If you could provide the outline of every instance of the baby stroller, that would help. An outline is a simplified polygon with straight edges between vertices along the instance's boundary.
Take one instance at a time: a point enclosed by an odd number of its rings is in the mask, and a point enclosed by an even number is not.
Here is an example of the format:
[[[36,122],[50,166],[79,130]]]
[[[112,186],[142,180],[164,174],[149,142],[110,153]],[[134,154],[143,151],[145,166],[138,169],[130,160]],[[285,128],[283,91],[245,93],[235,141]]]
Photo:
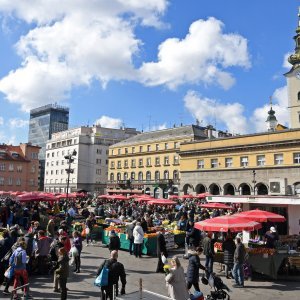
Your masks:
[[[211,294],[207,296],[206,297],[207,300],[216,300],[221,299],[226,300],[230,300],[230,297],[228,293],[226,292],[230,292],[229,288],[224,284],[220,277],[217,277],[214,273],[210,275],[209,280],[208,280],[204,277],[202,277],[202,283],[206,285],[210,284],[211,288],[214,288],[214,291],[211,291]]]

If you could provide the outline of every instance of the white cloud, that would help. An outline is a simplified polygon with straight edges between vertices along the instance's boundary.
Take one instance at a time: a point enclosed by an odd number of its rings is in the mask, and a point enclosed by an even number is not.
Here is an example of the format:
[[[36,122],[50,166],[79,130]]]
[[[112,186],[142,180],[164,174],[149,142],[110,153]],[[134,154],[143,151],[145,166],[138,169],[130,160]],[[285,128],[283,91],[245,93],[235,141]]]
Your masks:
[[[4,124],[4,118],[2,117],[0,117],[0,126]]]
[[[242,134],[248,132],[247,119],[243,116],[244,112],[244,107],[239,103],[230,103],[224,104],[214,99],[210,99],[197,94],[195,91],[189,91],[184,98],[185,108],[190,112],[192,116],[200,122],[204,126],[209,124],[218,127],[215,129],[222,129],[227,130],[232,133],[236,133]]]
[[[283,64],[282,66],[287,69],[291,69],[292,66],[288,61],[289,56],[293,53],[291,52],[289,52],[284,55]]]
[[[9,119],[9,126],[12,128],[22,128],[28,126],[29,122],[28,120],[25,120],[17,118],[11,118],[13,119]]]
[[[165,123],[161,124],[152,126],[151,127],[149,131],[153,131],[167,129],[167,124]]]
[[[278,121],[278,123],[282,124],[286,126],[289,126],[289,120],[288,101],[288,97],[287,86],[285,86],[275,90],[272,96],[273,101],[272,99],[273,104],[272,107],[275,112],[275,115]],[[251,121],[256,131],[259,132],[266,131],[267,127],[266,121],[268,114],[269,109],[270,111],[270,106],[271,105],[267,104],[262,107],[255,109],[251,118]]]
[[[0,139],[1,143],[3,143],[11,145],[17,145],[17,139],[15,135],[7,135],[4,131],[0,131]]]
[[[122,127],[123,121],[120,119],[116,118],[112,118],[104,115],[105,116],[101,116],[97,121],[96,119],[95,124],[100,125],[103,127],[108,128],[118,128]]]
[[[198,20],[190,25],[189,32],[184,39],[170,38],[159,45],[158,52],[158,61],[144,63],[140,69],[141,80],[147,85],[151,86],[160,85],[166,85],[172,89],[184,83],[193,83],[216,84],[221,86],[225,89],[229,88],[234,84],[235,80],[229,72],[223,70],[229,67],[236,66],[247,68],[251,66],[247,45],[247,40],[243,37],[237,34],[225,34],[222,32],[224,25],[221,21],[211,17],[207,20]]]
[[[21,37],[15,46],[17,53],[24,59],[20,68],[13,70],[5,77],[0,80],[0,91],[5,94],[8,101],[20,104],[23,110],[27,110],[31,108],[55,101],[60,101],[68,97],[72,87],[80,85],[89,85],[91,81],[98,80],[103,87],[111,80],[136,80],[136,71],[133,64],[133,57],[138,54],[141,41],[135,36],[134,29],[139,25],[162,27],[160,18],[164,13],[168,4],[167,0],[146,0],[142,1],[136,0],[91,0],[87,6],[86,0],[33,0],[21,1],[1,0],[0,5],[0,10],[5,18],[11,16],[30,24],[32,29],[26,34]]]

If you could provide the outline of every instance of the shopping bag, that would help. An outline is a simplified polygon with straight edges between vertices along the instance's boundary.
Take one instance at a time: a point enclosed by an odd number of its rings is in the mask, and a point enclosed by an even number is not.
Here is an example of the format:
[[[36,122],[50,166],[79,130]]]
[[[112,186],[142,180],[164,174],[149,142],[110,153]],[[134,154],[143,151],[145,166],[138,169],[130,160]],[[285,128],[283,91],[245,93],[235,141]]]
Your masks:
[[[108,285],[108,278],[109,270],[106,265],[105,263],[104,265],[101,272],[97,278],[95,279],[94,284],[94,285],[99,287],[103,287]]]
[[[90,234],[90,229],[87,227],[85,230],[85,234],[88,235]]]
[[[70,250],[70,253],[72,257],[77,257],[79,254],[78,249],[74,246],[72,246]]]
[[[8,266],[10,267],[5,271],[4,276],[9,279],[11,279],[14,275],[14,268],[12,266]]]
[[[168,262],[166,256],[165,258],[165,254],[164,256],[162,253],[161,258],[163,264],[167,264]]]

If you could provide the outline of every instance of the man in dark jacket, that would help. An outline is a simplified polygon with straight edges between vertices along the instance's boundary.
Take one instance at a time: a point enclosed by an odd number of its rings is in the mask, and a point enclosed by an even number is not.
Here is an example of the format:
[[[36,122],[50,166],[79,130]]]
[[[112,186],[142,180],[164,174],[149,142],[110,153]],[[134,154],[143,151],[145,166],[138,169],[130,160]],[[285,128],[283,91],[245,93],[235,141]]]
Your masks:
[[[200,237],[201,239],[200,232],[200,231],[194,227],[194,222],[191,218],[188,222],[186,229],[186,244],[195,248],[199,246],[200,242]]]
[[[164,255],[167,259],[168,254],[167,252],[165,239],[163,234],[161,233],[163,232],[158,232],[157,239],[157,250],[158,262],[157,266],[156,273],[164,273],[164,268],[163,270],[164,264],[162,261],[161,256]]]
[[[4,258],[6,254],[10,251],[12,244],[13,246],[12,240],[7,230],[5,230],[2,235],[3,237],[3,238],[0,242],[0,284],[2,284],[4,280],[4,273],[8,266],[8,261],[6,260],[5,262]]]
[[[200,263],[200,259],[199,256],[202,252],[204,250],[200,247],[198,247],[194,250],[189,250],[189,262],[187,270],[186,278],[187,282],[187,288],[189,291],[191,287],[194,286],[195,290],[199,292],[200,291],[199,284],[199,269],[206,270],[206,268]]]
[[[214,251],[214,242],[212,238],[212,233],[210,232],[208,232],[206,237],[203,240],[203,252],[206,257],[205,267],[206,267],[206,276],[208,279],[210,275],[213,271],[213,267]]]
[[[61,300],[66,300],[67,298],[67,289],[66,285],[67,283],[67,279],[69,275],[69,258],[66,251],[64,247],[63,247],[58,250],[58,267],[55,271],[55,275],[58,279],[60,287],[61,295]]]
[[[243,265],[245,258],[245,253],[246,253],[244,245],[242,243],[240,237],[236,238],[236,248],[234,254],[234,264],[232,272],[236,284],[232,286],[237,287],[244,287],[244,278]]]
[[[120,278],[122,285],[121,291],[121,295],[125,294],[126,279],[126,275],[125,271],[124,266],[123,264],[117,261],[118,257],[118,251],[115,250],[111,252],[111,258],[107,260],[104,261],[99,268],[97,272],[97,276],[99,276],[104,266],[105,266],[109,269],[108,278],[108,285],[103,287],[101,287],[101,299],[103,300],[108,299],[113,300],[113,289],[115,285],[116,291],[116,296],[118,296],[118,282]]]
[[[235,249],[236,247],[232,237],[230,233],[229,232],[225,240],[222,245],[222,249],[224,253],[224,254],[225,274],[227,279],[229,279],[229,273],[232,269],[234,261],[233,260]]]
[[[118,235],[116,234],[114,230],[113,229],[110,233],[110,239],[109,246],[108,244],[109,250],[110,252],[114,250],[119,250],[120,248],[120,239]]]

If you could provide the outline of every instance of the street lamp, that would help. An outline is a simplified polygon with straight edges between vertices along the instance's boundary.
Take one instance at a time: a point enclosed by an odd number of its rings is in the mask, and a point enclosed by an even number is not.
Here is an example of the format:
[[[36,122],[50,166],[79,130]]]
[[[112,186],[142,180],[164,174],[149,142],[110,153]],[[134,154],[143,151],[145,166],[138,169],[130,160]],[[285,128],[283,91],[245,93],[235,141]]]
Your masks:
[[[255,192],[256,178],[256,172],[257,171],[253,170],[253,181],[252,179],[253,187],[253,193],[255,196]]]
[[[73,154],[70,154],[63,157],[67,160],[68,167],[69,168],[64,170],[67,172],[68,176],[67,183],[66,200],[68,201],[69,187],[70,174],[74,172],[74,169],[71,169],[71,165],[74,161],[74,158],[77,154],[76,150],[74,149],[72,153]]]

